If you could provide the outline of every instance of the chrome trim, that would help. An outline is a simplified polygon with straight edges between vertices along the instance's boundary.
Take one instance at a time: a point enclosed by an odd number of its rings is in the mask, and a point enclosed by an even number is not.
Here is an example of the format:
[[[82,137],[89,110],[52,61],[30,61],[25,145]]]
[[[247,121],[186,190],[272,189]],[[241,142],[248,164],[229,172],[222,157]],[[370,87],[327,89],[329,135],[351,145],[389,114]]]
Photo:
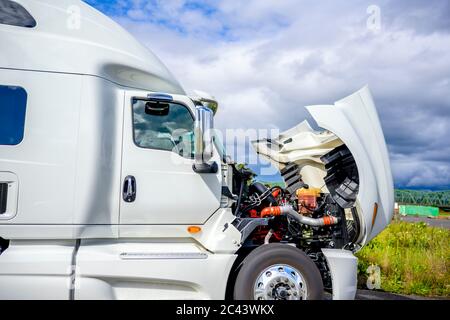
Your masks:
[[[153,94],[148,94],[147,97],[152,100],[154,100],[166,102],[172,102],[174,97],[168,94],[160,93],[151,93]]]
[[[124,260],[138,260],[161,259],[207,259],[208,254],[204,253],[187,252],[185,253],[149,253],[141,252],[131,253],[125,252],[120,254],[120,258]]]
[[[253,290],[255,300],[306,300],[308,296],[308,289],[303,275],[295,268],[286,264],[277,264],[266,268],[261,272],[254,283]]]

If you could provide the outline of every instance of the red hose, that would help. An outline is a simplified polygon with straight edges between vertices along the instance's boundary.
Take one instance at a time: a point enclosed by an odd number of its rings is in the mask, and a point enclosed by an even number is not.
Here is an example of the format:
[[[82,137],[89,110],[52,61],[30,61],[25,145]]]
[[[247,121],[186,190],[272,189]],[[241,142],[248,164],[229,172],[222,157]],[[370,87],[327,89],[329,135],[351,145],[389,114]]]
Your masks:
[[[281,207],[277,206],[272,206],[274,207],[268,207],[264,208],[261,212],[261,216],[262,218],[266,216],[272,215],[273,216],[279,216],[281,213]]]

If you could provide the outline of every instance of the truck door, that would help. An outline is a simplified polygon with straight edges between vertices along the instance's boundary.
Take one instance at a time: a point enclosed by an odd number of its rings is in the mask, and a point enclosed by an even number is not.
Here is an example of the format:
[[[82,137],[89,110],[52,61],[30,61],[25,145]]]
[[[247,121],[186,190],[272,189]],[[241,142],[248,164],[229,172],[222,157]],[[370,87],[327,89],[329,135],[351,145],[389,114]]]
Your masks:
[[[122,172],[121,176],[122,182],[120,213],[120,224],[202,224],[220,207],[221,183],[220,158],[216,151],[212,159],[219,164],[219,172],[212,174],[199,174],[193,171],[192,166],[194,162],[193,146],[194,112],[195,107],[192,101],[185,96],[173,95],[173,101],[167,100],[167,96],[163,99],[149,98],[148,92],[125,92]]]

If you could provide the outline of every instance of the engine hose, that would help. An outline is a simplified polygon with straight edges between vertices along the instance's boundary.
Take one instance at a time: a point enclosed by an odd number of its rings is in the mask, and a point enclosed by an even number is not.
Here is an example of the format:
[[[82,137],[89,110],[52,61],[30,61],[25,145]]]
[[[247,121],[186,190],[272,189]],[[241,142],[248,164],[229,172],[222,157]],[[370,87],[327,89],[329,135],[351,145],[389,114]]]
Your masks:
[[[315,218],[307,217],[298,213],[292,206],[278,206],[274,207],[270,207],[264,208],[261,212],[261,218],[272,215],[270,216],[288,215],[295,219],[301,224],[312,226],[328,226],[337,224],[339,222],[339,218],[332,216],[327,216],[320,218]]]
[[[272,236],[274,232],[273,229],[270,229],[268,233],[266,235],[264,239],[264,244],[268,244],[270,239]]]

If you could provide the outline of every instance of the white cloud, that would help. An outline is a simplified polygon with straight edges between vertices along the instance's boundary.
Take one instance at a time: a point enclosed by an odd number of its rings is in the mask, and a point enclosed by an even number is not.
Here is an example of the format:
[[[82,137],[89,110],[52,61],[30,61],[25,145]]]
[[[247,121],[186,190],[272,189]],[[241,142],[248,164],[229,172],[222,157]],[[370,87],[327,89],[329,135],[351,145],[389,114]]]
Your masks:
[[[404,186],[417,186],[450,185],[450,156],[438,154],[443,150],[448,150],[450,131],[450,58],[450,37],[448,25],[450,6],[443,1],[424,2],[383,0],[377,2],[381,9],[382,31],[376,35],[366,29],[367,7],[371,1],[267,1],[252,0],[248,1],[216,1],[208,2],[198,1],[196,6],[187,6],[187,1],[136,1],[125,16],[115,18],[159,56],[179,79],[187,90],[200,89],[211,93],[219,99],[221,105],[216,121],[220,128],[264,128],[277,126],[283,130],[298,123],[307,115],[302,106],[307,105],[332,103],[368,83],[372,89],[392,156],[394,174],[397,184]]]

